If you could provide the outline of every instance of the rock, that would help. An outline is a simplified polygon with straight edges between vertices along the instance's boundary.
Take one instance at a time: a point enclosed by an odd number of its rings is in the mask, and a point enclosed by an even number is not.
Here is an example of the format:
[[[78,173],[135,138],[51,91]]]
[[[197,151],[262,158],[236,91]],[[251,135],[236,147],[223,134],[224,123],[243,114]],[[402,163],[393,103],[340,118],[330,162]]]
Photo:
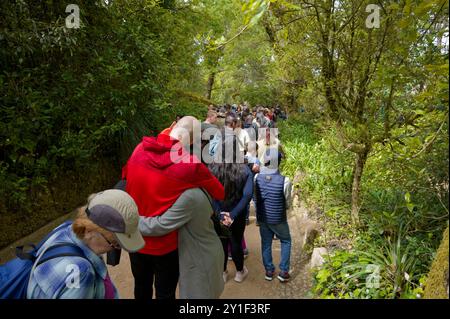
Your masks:
[[[311,260],[310,264],[311,268],[316,268],[316,267],[320,268],[323,264],[325,261],[324,257],[328,254],[327,249],[324,247],[320,247],[318,248],[314,248],[311,258]]]
[[[292,180],[292,187],[291,194],[291,198],[293,198],[294,202],[298,203],[300,196],[300,191],[301,193],[300,187],[301,181],[305,179],[306,174],[303,172],[298,171],[297,173]]]
[[[291,208],[298,207],[300,206],[299,196],[294,194],[291,194],[292,202]]]
[[[315,239],[318,235],[319,234],[318,227],[317,223],[311,220],[307,220],[302,223],[301,227],[302,227],[303,236],[302,240],[301,249],[304,249],[306,245],[313,245]]]

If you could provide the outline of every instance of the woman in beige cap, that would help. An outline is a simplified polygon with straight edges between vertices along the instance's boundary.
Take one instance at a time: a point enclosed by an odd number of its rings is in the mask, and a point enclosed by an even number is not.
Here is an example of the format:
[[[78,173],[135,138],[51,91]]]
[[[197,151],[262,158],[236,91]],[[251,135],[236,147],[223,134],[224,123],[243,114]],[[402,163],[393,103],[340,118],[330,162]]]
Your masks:
[[[71,223],[65,223],[59,226],[54,233],[42,246],[37,253],[38,257],[32,269],[27,291],[27,299],[115,299],[119,297],[117,291],[108,274],[102,255],[115,249],[124,249],[130,252],[139,251],[144,245],[144,241],[138,229],[139,218],[137,206],[132,198],[125,191],[110,189],[90,196],[87,205],[81,208],[76,219]],[[62,247],[66,248],[69,253],[51,256],[52,250],[56,251]]]

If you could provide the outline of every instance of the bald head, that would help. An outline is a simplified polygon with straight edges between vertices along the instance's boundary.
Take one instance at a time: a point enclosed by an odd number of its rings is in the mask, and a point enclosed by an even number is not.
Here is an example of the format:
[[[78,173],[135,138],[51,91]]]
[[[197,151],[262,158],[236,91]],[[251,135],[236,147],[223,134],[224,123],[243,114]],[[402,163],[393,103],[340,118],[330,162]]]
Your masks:
[[[185,116],[180,119],[171,131],[170,136],[174,138],[179,140],[183,145],[189,145],[193,143],[194,132],[201,132],[201,123],[195,117],[191,116]]]

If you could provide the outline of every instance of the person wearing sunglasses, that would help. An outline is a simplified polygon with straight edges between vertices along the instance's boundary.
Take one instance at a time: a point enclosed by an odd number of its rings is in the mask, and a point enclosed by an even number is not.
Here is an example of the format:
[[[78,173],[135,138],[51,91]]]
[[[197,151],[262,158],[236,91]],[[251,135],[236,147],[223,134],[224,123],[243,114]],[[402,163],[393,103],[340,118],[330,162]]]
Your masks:
[[[110,278],[103,257],[106,253],[123,248],[129,252],[135,252],[141,249],[145,244],[144,240],[138,229],[139,219],[138,209],[133,199],[124,190],[110,189],[90,196],[87,205],[79,209],[78,214],[73,223],[65,223],[59,226],[57,230],[44,244],[39,250],[37,259],[31,273],[27,291],[27,299],[119,299],[118,292]],[[57,245],[62,245],[74,247],[74,253],[68,254],[47,260],[43,263],[39,263],[40,256]]]

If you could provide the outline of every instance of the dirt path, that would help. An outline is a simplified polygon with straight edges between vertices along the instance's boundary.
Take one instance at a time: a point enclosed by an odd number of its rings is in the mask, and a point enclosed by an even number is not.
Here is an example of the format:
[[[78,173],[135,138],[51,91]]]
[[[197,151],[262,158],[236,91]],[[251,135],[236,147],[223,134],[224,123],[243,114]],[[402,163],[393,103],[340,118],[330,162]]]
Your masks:
[[[249,251],[249,256],[245,259],[245,264],[249,270],[249,274],[244,282],[238,283],[233,280],[235,272],[235,267],[231,260],[228,264],[229,278],[225,286],[225,289],[221,297],[227,299],[257,299],[261,298],[272,299],[280,298],[287,299],[295,299],[308,298],[308,292],[311,286],[309,270],[308,267],[309,257],[301,253],[300,248],[302,246],[303,234],[301,226],[305,219],[304,211],[300,208],[296,208],[290,213],[289,222],[292,238],[291,269],[291,281],[287,283],[281,283],[276,279],[270,282],[264,279],[264,269],[261,256],[259,228],[255,225],[255,219],[253,209],[250,218],[251,222],[245,231],[245,237]],[[115,267],[108,266],[111,278],[118,288],[121,298],[128,299],[133,299],[133,289],[134,285],[127,253],[123,253],[121,259],[121,263]],[[280,242],[276,239],[273,246],[273,251],[274,265],[277,266],[279,262],[280,248]]]

